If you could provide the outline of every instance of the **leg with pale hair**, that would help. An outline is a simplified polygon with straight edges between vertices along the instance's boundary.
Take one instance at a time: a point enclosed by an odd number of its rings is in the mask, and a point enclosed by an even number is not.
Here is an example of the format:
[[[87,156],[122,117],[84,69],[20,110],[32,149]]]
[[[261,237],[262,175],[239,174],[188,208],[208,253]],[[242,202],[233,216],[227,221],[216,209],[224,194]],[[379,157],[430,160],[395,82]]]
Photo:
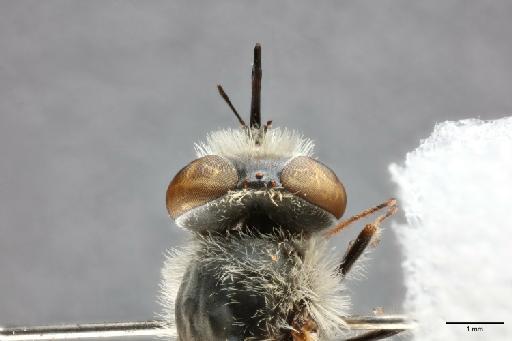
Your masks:
[[[338,269],[338,273],[345,277],[352,267],[369,245],[375,246],[379,242],[380,224],[386,219],[397,212],[396,199],[391,199],[386,202],[373,208],[366,210],[339,224],[329,231],[335,231],[329,235],[331,235],[338,232],[349,224],[382,208],[389,207],[386,213],[378,217],[374,222],[367,224],[359,234],[355,240],[351,241],[348,248]],[[384,339],[399,333],[404,330],[394,329],[384,329],[371,331],[348,339],[346,341],[367,341]]]
[[[391,199],[386,202],[373,208],[364,211],[346,221],[347,222],[352,222],[359,219],[363,216],[366,216],[382,208],[388,207],[387,212],[383,215],[379,216],[375,221],[365,226],[356,239],[351,242],[347,250],[339,267],[339,272],[343,277],[348,273],[358,258],[362,255],[370,243],[374,247],[379,240],[380,228],[381,222],[395,213],[396,213],[397,208],[395,199]],[[340,224],[336,227],[330,230],[331,231],[335,230]],[[359,218],[352,219],[357,216]],[[343,225],[347,226],[348,224]]]
[[[387,201],[376,206],[362,211],[359,213],[347,219],[340,222],[326,232],[326,237],[330,237],[336,234],[356,221],[368,216],[384,208],[388,208],[388,212],[395,209],[397,204],[396,199],[390,197]]]

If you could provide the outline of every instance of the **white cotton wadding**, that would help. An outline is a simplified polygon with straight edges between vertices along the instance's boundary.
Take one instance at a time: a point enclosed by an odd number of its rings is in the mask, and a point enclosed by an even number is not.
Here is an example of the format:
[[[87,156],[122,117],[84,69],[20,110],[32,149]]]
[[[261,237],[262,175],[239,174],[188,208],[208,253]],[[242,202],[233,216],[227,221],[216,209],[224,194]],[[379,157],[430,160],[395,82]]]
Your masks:
[[[403,249],[404,259],[403,266],[407,291],[404,309],[407,314],[418,321],[418,326],[412,333],[416,340],[512,340],[512,194],[512,116],[493,121],[473,119],[438,124],[430,137],[423,141],[415,151],[408,153],[404,165],[391,164],[389,168],[394,182],[398,185],[398,198],[406,217],[406,224],[393,226]],[[447,321],[475,322],[492,321],[503,321],[505,325],[446,325]]]

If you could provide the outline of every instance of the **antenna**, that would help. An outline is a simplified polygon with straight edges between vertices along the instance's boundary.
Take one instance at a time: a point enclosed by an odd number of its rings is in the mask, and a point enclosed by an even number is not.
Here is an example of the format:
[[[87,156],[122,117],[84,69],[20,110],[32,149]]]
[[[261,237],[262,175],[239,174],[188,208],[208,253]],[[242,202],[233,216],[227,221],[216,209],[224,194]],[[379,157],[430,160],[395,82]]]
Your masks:
[[[225,92],[220,84],[217,85],[217,86],[219,93],[223,99],[224,99],[235,115],[240,123],[242,127],[246,127],[246,123],[245,122],[241,117],[233,105],[228,96]]]
[[[252,71],[252,96],[251,100],[250,121],[250,128],[261,128],[261,81],[262,77],[261,60],[261,46],[258,42],[254,48],[254,59]]]

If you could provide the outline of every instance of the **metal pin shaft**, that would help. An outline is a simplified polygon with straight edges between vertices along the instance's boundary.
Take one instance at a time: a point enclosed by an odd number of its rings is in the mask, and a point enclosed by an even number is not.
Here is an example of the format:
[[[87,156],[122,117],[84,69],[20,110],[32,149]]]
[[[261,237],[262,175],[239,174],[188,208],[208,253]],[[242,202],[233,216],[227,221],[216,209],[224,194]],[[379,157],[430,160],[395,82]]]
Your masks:
[[[175,331],[166,327],[165,321],[159,320],[151,320],[149,321],[125,322],[101,323],[75,324],[17,327],[0,327],[0,341],[50,340],[98,338],[142,336],[158,336],[158,337],[175,335]],[[402,315],[383,315],[379,316],[351,316],[343,318],[352,330],[406,330],[414,328],[414,324]]]

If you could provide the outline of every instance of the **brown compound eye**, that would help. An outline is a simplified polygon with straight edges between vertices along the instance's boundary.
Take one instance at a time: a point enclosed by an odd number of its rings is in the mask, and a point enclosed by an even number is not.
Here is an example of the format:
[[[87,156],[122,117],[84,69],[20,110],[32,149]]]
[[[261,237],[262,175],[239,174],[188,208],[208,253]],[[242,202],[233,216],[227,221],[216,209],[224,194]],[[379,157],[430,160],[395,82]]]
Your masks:
[[[323,209],[338,218],[342,216],[345,210],[347,201],[345,189],[333,171],[321,163],[305,156],[300,156],[291,160],[284,168],[280,177],[281,183],[285,189],[303,199]]]
[[[222,157],[214,155],[207,155],[191,162],[187,166],[180,170],[170,183],[167,191],[166,200],[167,208],[170,216],[174,219],[194,208],[205,204],[224,195],[230,190],[235,188],[238,181],[238,174],[235,168],[229,161]]]

